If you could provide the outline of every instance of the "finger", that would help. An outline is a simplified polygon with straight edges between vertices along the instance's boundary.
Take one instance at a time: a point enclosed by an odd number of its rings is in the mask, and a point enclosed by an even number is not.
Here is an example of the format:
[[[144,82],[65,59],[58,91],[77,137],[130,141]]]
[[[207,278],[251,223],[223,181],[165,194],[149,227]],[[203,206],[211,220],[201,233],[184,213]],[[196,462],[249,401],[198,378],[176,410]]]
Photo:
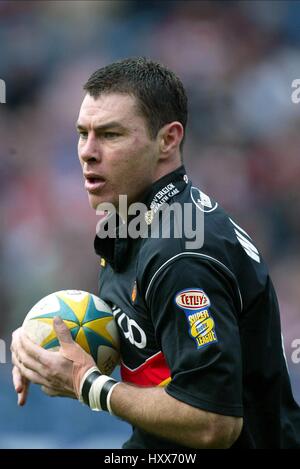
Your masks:
[[[16,330],[12,333],[12,339],[10,347],[10,350],[13,351],[17,349],[18,348],[20,332],[21,332],[21,328],[20,328]]]
[[[53,322],[53,326],[61,346],[64,343],[70,343],[68,344],[74,343],[73,339],[70,332],[64,321],[58,316],[54,318]]]
[[[38,360],[32,358],[22,346],[20,346],[17,353],[13,352],[12,353],[12,360],[14,364],[15,360],[19,361],[18,362],[23,364],[26,368],[31,370],[34,371],[42,376],[46,377],[48,373],[48,368],[44,365],[42,365],[40,361],[36,361]],[[50,353],[52,352],[47,352]]]
[[[14,367],[19,369],[20,375],[21,373],[21,371],[19,367],[17,366],[21,363],[19,359],[18,360],[18,356],[14,353],[12,353],[12,363],[14,366]]]
[[[22,367],[24,367],[28,370],[34,371],[45,378],[48,370],[44,367],[38,362],[34,360],[20,347],[17,353],[12,351],[12,362],[18,371],[14,371],[15,381],[17,385],[20,385],[20,382],[23,383],[22,378]],[[21,388],[22,391],[22,385]],[[21,375],[21,380],[20,378]]]
[[[53,353],[52,352],[47,351],[39,345],[36,344],[31,340],[28,337],[24,332],[23,332],[19,334],[19,340],[17,352],[18,357],[22,351],[26,353],[26,355],[43,365],[47,364],[49,356],[49,353]],[[16,348],[13,349],[16,350]]]
[[[21,375],[20,371],[19,370],[16,366],[14,366],[12,371],[14,387],[18,395],[18,405],[21,406],[25,405],[27,398],[29,387],[29,381]]]
[[[19,394],[18,392],[18,405],[20,406],[24,406],[27,400],[28,393],[30,384],[28,380],[26,380],[26,384],[25,382],[23,389]]]
[[[13,384],[16,392],[18,393],[22,391],[25,384],[25,381],[21,374],[19,370],[15,365],[12,370]]]
[[[17,338],[20,333],[22,329],[22,327],[21,327],[17,328],[17,329],[13,331],[12,336],[12,341],[13,341]]]
[[[22,364],[14,354],[12,357],[13,363],[19,370],[22,376],[27,380],[35,384],[45,385],[49,384],[47,380],[42,376],[35,371],[32,370],[25,367],[23,363]]]

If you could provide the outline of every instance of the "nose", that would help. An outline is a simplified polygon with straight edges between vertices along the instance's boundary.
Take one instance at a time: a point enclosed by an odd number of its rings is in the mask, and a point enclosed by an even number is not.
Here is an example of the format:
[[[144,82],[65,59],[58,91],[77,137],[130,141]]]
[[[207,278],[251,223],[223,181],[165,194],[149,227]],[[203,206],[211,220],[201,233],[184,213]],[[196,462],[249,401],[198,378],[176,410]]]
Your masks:
[[[79,142],[78,148],[78,152],[79,158],[82,163],[97,162],[101,161],[101,150],[98,144],[97,140],[94,136],[90,134],[87,139],[82,142]]]

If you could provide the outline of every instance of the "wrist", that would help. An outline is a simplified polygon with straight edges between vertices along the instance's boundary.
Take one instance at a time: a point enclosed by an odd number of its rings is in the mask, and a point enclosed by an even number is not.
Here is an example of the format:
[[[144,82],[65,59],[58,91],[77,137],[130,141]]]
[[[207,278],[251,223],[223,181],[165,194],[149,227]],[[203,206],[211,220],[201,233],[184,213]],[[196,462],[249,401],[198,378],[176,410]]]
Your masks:
[[[112,412],[110,404],[110,400],[113,389],[118,383],[117,381],[106,375],[101,374],[100,370],[96,367],[92,367],[85,373],[81,381],[80,386],[80,395],[79,400],[89,406],[91,410],[98,411],[102,410],[107,411],[112,414]]]

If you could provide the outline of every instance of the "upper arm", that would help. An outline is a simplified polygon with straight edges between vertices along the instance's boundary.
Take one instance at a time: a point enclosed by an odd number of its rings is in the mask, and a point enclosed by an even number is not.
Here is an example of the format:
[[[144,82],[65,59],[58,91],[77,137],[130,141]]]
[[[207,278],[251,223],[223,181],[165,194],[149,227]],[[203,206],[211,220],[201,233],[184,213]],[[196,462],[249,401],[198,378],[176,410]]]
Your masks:
[[[148,303],[157,338],[171,371],[171,380],[165,391],[175,398],[197,408],[218,415],[238,418],[243,416],[242,397],[242,364],[236,295],[233,284],[226,274],[210,263],[188,258],[181,258],[164,269],[152,284],[148,299]],[[228,419],[231,430],[233,420]],[[221,420],[216,417],[215,422]]]

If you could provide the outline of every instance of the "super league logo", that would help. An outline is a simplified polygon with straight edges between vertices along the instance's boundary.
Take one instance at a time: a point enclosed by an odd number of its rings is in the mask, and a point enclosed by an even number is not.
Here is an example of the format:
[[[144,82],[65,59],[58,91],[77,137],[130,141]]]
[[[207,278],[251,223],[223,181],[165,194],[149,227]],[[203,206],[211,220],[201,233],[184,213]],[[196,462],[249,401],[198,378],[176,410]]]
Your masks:
[[[2,104],[6,103],[6,85],[4,80],[0,79],[0,103]]]

